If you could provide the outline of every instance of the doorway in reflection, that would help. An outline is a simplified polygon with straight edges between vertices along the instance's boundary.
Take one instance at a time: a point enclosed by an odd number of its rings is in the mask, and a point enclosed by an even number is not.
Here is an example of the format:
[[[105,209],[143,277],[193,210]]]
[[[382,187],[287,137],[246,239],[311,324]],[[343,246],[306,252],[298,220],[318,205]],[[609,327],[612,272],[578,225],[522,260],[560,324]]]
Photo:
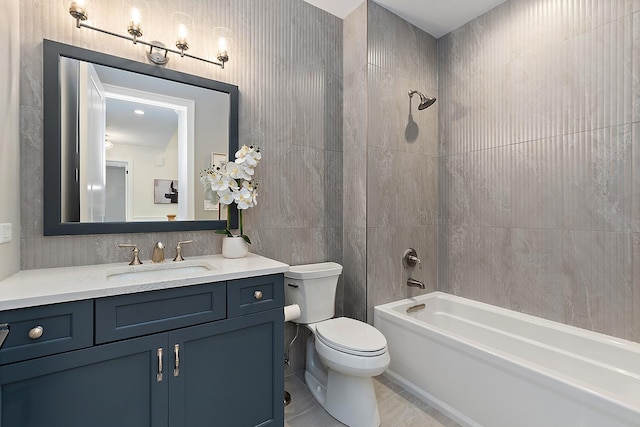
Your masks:
[[[128,166],[127,162],[120,162],[106,161],[106,176],[105,195],[106,201],[105,205],[106,209],[106,222],[120,222],[127,221],[127,197],[128,193],[127,188]]]

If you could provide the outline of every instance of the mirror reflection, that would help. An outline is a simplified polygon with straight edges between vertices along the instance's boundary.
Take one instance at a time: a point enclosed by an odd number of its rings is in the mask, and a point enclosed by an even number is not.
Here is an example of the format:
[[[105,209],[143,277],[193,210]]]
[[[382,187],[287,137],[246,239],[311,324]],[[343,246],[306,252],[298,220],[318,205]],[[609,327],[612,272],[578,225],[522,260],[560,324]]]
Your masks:
[[[238,148],[238,86],[96,52],[44,39],[43,45],[44,85],[44,235],[62,235],[207,230],[221,229],[226,226],[226,211],[206,200],[203,188],[199,181],[199,171],[214,163],[223,161]],[[231,208],[231,226],[237,225],[237,210]]]
[[[70,162],[62,166],[62,222],[106,222],[221,219],[218,207],[206,202],[196,175],[199,170],[209,165],[214,155],[226,157],[228,153],[230,94],[161,79],[75,59],[62,57],[60,61],[61,113],[70,119],[63,119],[62,138],[64,158]]]

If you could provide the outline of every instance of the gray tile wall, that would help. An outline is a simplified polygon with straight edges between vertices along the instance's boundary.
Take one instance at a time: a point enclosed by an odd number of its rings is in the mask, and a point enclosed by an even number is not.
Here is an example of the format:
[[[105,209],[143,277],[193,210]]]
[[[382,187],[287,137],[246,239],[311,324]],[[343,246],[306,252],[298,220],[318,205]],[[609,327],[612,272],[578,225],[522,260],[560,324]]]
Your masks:
[[[14,183],[19,182],[19,105],[19,63],[20,59],[19,44],[19,5],[16,1],[3,4],[4,12],[0,18],[0,48],[3,53],[3,62],[0,66],[0,78],[3,83],[0,86],[0,182],[4,183],[2,193],[2,201],[0,205],[0,223],[7,223],[12,224],[12,241],[0,244],[0,280],[15,274],[20,268],[20,189]]]
[[[363,3],[344,20],[344,228],[344,315],[373,322],[373,306],[437,289],[437,162],[438,104],[419,113],[417,95],[411,103],[408,93],[412,88],[437,98],[437,52],[435,39],[373,2],[369,1]],[[409,247],[415,248],[423,262],[411,272],[402,268],[402,252]],[[409,276],[425,282],[426,290],[406,287],[406,281]]]
[[[438,102],[426,110],[418,111],[419,96],[409,99],[408,90],[418,90],[426,95],[438,97],[437,58],[436,39],[373,2],[368,1],[367,28],[367,96],[358,107],[367,109],[366,166],[366,296],[367,321],[373,322],[373,306],[436,290],[437,286],[437,232]],[[409,247],[415,248],[422,263],[411,272],[402,266],[402,252]],[[409,276],[425,282],[426,290],[406,287],[406,282]],[[364,156],[362,149],[357,155]]]
[[[344,104],[343,135],[344,139],[343,188],[344,203],[343,208],[344,227],[343,244],[343,265],[342,284],[338,289],[343,295],[343,315],[363,321],[366,317],[367,265],[366,253],[367,247],[366,235],[367,213],[367,160],[366,156],[367,140],[367,15],[368,9],[366,0],[343,21],[344,45]]]
[[[640,2],[636,0],[511,0],[438,40],[440,90],[439,203],[439,285],[449,292],[604,333],[638,341],[640,337],[640,122]]]
[[[191,54],[207,57],[212,46],[212,29],[216,26],[229,27],[234,34],[231,58],[224,70],[194,60],[174,58],[168,64],[169,68],[238,85],[240,90],[240,143],[260,145],[264,157],[256,172],[261,184],[260,203],[245,214],[246,233],[253,239],[250,251],[291,264],[298,264],[330,260],[342,262],[342,79],[342,20],[299,0],[149,0],[150,9],[144,14],[143,27],[146,40],[160,40],[170,45],[174,37],[169,20],[173,11],[184,11],[194,18],[195,24],[190,33]],[[197,243],[188,247],[185,256],[220,253],[221,239],[211,231],[184,233],[164,233],[63,237],[43,237],[42,232],[42,146],[42,39],[46,38],[147,63],[144,47],[84,29],[78,31],[68,13],[69,0],[25,0],[21,2],[21,92],[20,97],[21,127],[21,203],[22,213],[21,258],[22,269],[29,269],[127,261],[128,254],[115,246],[120,242],[137,242],[147,259],[154,241],[161,240],[170,246],[180,240],[194,239]],[[89,2],[90,17],[96,26],[125,34],[129,15],[124,2],[117,0]],[[301,370],[302,357],[294,357],[293,371]],[[293,328],[287,328],[288,339]]]

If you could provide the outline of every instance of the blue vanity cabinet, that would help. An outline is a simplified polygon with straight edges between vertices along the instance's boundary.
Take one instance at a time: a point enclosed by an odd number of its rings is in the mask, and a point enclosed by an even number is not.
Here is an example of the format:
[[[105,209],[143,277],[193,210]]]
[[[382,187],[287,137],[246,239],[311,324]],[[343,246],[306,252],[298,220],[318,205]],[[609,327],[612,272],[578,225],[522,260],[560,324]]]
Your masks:
[[[179,345],[180,362],[178,375],[172,377],[170,389],[170,425],[194,427],[205,426],[284,426],[283,394],[284,390],[284,282],[282,273],[227,281],[227,320],[182,329],[169,333],[169,346]]]
[[[16,310],[0,311],[0,323],[6,323],[10,325],[10,332],[0,350],[0,365],[16,362],[92,346],[93,342],[93,301],[85,300],[58,304],[26,308]]]
[[[168,404],[168,381],[157,382],[157,349],[167,346],[165,333],[68,352],[17,363],[0,366],[0,426],[5,427],[114,427],[167,427],[166,409]]]
[[[264,276],[104,298],[94,300],[91,315],[84,319],[94,326],[93,344],[84,348],[18,360],[0,364],[0,427],[83,427],[87,426],[176,427],[220,426],[228,427],[284,426],[283,392],[284,388],[283,356],[284,340],[283,306],[284,302],[283,275]]]
[[[283,426],[283,415],[283,330],[284,324],[281,310],[272,310],[265,312],[179,330],[169,333],[170,348],[178,349],[179,367],[170,366],[170,406],[169,410],[170,426],[208,427],[213,426]]]

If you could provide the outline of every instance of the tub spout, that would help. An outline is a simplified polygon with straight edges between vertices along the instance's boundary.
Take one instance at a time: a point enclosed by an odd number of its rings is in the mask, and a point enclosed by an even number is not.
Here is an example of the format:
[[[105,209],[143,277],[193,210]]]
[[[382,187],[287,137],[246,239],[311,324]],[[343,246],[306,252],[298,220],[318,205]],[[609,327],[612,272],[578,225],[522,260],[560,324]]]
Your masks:
[[[411,287],[418,287],[421,289],[425,289],[425,287],[424,283],[418,280],[411,278],[410,277],[407,281],[407,285]]]

